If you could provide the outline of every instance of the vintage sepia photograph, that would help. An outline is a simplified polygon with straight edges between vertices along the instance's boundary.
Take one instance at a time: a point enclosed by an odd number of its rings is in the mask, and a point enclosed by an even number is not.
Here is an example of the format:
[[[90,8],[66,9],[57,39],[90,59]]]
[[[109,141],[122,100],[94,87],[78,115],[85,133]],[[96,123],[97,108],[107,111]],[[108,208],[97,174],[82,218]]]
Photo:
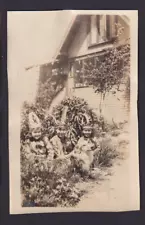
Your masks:
[[[138,134],[137,100],[138,54],[137,46],[138,42],[138,11],[84,11],[62,10],[63,11],[13,12],[8,12],[8,69],[9,103],[9,138],[10,194],[10,214],[16,214],[44,212],[105,211],[113,212],[139,210],[140,206],[139,181]]]

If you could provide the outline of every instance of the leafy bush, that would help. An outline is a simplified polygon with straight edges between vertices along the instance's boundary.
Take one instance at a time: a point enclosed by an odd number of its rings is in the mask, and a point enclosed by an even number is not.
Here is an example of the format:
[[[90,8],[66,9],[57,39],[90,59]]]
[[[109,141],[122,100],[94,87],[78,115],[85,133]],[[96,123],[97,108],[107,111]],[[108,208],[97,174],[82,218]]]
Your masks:
[[[57,119],[60,120],[61,120],[63,112],[65,107],[67,107],[67,111],[65,121],[67,131],[66,134],[66,138],[68,142],[71,142],[71,148],[73,149],[78,140],[82,135],[82,129],[84,124],[92,123],[93,124],[99,124],[99,119],[93,111],[91,108],[90,110],[90,108],[85,100],[77,97],[71,97],[73,98],[68,98],[64,100],[57,106],[53,109],[53,115],[56,115],[57,113]]]
[[[108,167],[112,166],[112,160],[116,158],[118,155],[117,148],[116,150],[117,146],[112,142],[111,138],[107,138],[105,137],[101,139],[100,144],[100,148],[99,152],[96,153],[94,159],[94,163],[93,161],[94,166],[97,166]]]
[[[75,188],[75,182],[78,182],[78,175],[74,173],[73,166],[68,160],[64,159],[63,161],[59,159],[55,160],[51,163],[49,163],[45,160],[41,161],[38,158],[38,162],[33,158],[27,157],[25,147],[21,148],[21,190],[24,196],[23,206],[30,206],[60,206],[58,205],[65,206],[73,206],[79,202],[80,198],[83,193]],[[76,181],[74,180],[76,175]]]

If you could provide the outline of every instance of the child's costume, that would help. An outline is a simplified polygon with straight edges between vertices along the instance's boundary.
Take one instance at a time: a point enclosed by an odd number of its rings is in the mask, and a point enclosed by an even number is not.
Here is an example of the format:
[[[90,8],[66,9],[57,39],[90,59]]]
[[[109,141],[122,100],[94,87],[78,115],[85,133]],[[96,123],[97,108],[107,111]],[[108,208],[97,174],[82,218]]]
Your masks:
[[[54,158],[56,158],[61,157],[65,155],[67,151],[66,152],[67,144],[66,137],[65,135],[66,131],[66,127],[64,123],[63,122],[59,122],[57,125],[56,132],[57,133],[50,141],[51,145],[52,144],[54,151]]]
[[[37,161],[51,160],[53,159],[54,153],[52,146],[49,141],[47,137],[42,137],[41,132],[41,124],[38,117],[37,117],[35,113],[34,114],[33,112],[29,114],[29,127],[31,132],[32,130],[32,134],[34,134],[36,135],[32,135],[32,136],[29,141],[29,156]]]
[[[47,138],[45,136],[45,138],[35,141],[37,140],[30,141],[30,150],[31,154],[32,154],[36,157],[34,158],[39,158],[37,159],[42,160],[46,159],[50,161],[53,160],[54,156],[54,151],[52,146]]]
[[[57,158],[64,155],[63,149],[63,145],[60,139],[56,134],[52,139],[51,137],[50,144],[52,145],[54,153],[54,158]]]
[[[89,138],[81,137],[78,141],[78,142],[73,152],[74,153],[73,156],[75,158],[75,162],[77,166],[79,166],[81,170],[85,172],[89,172],[90,169],[92,165],[94,158],[94,154],[98,151],[100,150],[100,146],[96,138],[95,137],[91,138]]]

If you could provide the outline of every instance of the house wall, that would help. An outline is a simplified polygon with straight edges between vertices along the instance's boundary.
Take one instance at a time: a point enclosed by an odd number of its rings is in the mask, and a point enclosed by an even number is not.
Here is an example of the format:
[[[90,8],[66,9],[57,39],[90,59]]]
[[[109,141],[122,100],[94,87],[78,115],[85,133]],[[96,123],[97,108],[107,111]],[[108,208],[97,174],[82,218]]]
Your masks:
[[[84,55],[93,53],[101,51],[107,47],[110,47],[114,45],[110,44],[106,44],[95,46],[97,47],[88,48],[88,43],[89,33],[86,31],[88,30],[87,25],[87,17],[86,20],[84,18],[80,25],[79,30],[75,36],[73,41],[68,51],[68,57],[70,58],[75,57],[79,57]],[[124,31],[124,33],[120,36],[121,42],[121,43],[125,42],[123,41],[129,37],[129,27],[124,21],[121,17],[119,17],[118,22],[119,23],[125,28]]]
[[[120,35],[120,39],[119,44],[123,44],[127,38],[128,39],[130,36],[130,28],[128,24],[126,24],[126,23],[121,16],[120,18],[119,16],[118,24],[119,22],[122,26],[123,28],[124,26],[124,32]]]
[[[112,93],[108,93],[105,98],[103,102],[102,100],[102,114],[104,117],[108,122],[112,122],[112,118],[116,123],[127,121],[128,121],[129,117],[129,112],[127,104],[127,102],[124,97],[124,93],[120,92],[118,92],[117,95],[112,95]],[[77,88],[79,89],[75,89],[74,94],[76,96],[84,99],[88,102],[89,106],[93,108],[97,114],[98,115],[100,115],[100,109],[99,109],[101,97],[100,98],[100,94],[95,93],[93,89],[94,88]]]
[[[128,99],[125,99],[124,96],[125,92],[123,91],[124,92],[119,92],[114,95],[111,92],[106,96],[102,106],[102,113],[107,120],[111,122],[113,118],[116,122],[122,122],[120,121],[128,120],[129,115],[128,110]],[[68,54],[69,58],[75,57],[79,57],[84,55],[97,52],[103,50],[103,48],[114,46],[112,44],[101,46],[101,45],[97,47],[92,48],[88,48],[88,38],[87,29],[87,25],[86,21],[82,21],[79,30],[74,38],[74,40],[71,45],[71,46],[68,51]],[[89,87],[91,88],[76,88],[74,92],[74,95],[78,97],[83,98],[88,102],[90,106],[94,108],[97,114],[99,114],[99,106],[101,98],[100,94],[94,93],[94,92],[93,88]],[[119,18],[118,22],[125,28],[123,33],[120,37],[120,44],[123,44],[126,39],[129,38],[129,26],[121,19],[123,18]],[[125,89],[125,86],[122,88]]]

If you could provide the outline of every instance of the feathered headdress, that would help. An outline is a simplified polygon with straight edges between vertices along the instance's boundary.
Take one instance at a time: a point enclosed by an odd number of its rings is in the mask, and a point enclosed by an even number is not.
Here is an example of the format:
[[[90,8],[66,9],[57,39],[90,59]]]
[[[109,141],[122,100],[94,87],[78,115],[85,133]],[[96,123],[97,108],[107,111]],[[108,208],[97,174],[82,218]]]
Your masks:
[[[93,125],[89,123],[90,124],[85,124],[83,125],[83,129],[93,129]]]
[[[67,126],[66,123],[59,121],[56,126],[58,128],[65,128],[66,130]]]
[[[30,130],[35,129],[41,128],[41,123],[37,115],[33,112],[31,112],[30,114],[29,112],[28,118],[29,128]]]
[[[67,116],[68,106],[65,106],[62,113],[61,118],[61,123],[64,124],[65,124],[66,118]]]
[[[85,113],[85,118],[86,120],[82,127],[84,129],[89,129],[87,128],[92,129],[93,129],[93,124],[91,118],[86,114]]]

